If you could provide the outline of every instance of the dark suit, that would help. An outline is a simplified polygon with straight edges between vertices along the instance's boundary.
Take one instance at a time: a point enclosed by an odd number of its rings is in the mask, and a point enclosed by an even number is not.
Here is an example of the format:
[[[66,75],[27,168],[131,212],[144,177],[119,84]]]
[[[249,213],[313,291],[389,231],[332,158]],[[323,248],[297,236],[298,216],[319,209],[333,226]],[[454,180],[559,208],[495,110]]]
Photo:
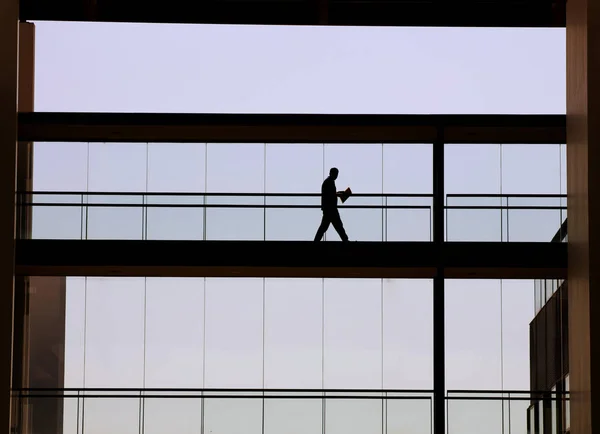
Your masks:
[[[315,236],[314,241],[320,241],[327,230],[330,224],[332,224],[342,240],[343,241],[348,241],[348,237],[343,226],[338,209],[338,199],[336,187],[334,179],[329,177],[322,183],[321,196],[321,208],[323,212],[323,216],[322,221]]]

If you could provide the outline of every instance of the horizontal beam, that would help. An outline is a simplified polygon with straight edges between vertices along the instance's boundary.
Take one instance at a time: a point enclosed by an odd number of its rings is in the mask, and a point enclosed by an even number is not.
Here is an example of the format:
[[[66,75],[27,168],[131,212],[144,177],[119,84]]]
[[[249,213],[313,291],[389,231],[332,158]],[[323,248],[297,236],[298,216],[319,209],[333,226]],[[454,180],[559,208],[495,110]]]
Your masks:
[[[326,115],[278,114],[189,114],[85,113],[56,113],[37,112],[19,114],[19,140],[25,142],[63,141],[78,142],[185,142],[292,143],[432,143],[436,140],[439,129],[443,129],[445,143],[482,143],[557,144],[566,143],[566,117],[562,115]]]
[[[434,278],[438,264],[445,268],[447,278],[565,278],[567,266],[567,243],[444,243],[440,248],[433,243],[395,242],[351,242],[346,244],[339,242],[324,242],[198,241],[18,240],[16,247],[16,274],[23,275],[115,276],[247,277],[316,277],[359,278]]]
[[[366,1],[332,0],[323,1],[313,0],[205,0],[194,2],[183,0],[172,0],[167,3],[154,3],[137,0],[20,0],[20,20],[87,21],[175,23],[272,25],[389,26],[500,27],[565,27],[565,10],[564,1],[546,0],[390,0],[370,0]]]

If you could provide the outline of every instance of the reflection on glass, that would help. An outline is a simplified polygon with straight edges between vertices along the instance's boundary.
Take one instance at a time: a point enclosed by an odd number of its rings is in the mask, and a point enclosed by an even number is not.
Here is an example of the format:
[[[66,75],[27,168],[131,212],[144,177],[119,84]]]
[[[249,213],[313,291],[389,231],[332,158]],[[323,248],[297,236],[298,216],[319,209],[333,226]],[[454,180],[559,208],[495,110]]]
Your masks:
[[[135,433],[139,432],[140,426],[140,414],[141,398],[95,398],[85,397],[83,405],[83,432],[90,434],[123,433]]]
[[[263,412],[263,400],[258,398],[234,398],[230,399],[222,398],[205,398],[204,411],[204,432],[216,434],[262,434]]]
[[[189,434],[196,434],[201,432],[202,422],[202,402],[201,398],[161,398],[145,397],[143,403],[143,434],[162,434],[166,433]],[[149,395],[156,395],[158,394],[150,391]]]

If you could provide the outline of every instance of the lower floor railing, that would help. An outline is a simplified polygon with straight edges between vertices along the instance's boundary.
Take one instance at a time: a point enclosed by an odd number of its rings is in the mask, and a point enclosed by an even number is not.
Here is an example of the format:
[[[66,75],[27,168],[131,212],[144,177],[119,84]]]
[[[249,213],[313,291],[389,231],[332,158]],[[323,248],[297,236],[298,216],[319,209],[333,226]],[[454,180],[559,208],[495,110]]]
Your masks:
[[[352,434],[433,433],[433,392],[429,390],[353,390],[225,389],[22,389],[13,391],[15,413],[13,427],[14,433],[63,433],[67,434],[92,433],[165,433],[236,434],[240,433],[269,434]],[[478,433],[520,434],[563,433],[568,431],[568,394],[556,392],[506,391],[448,391],[446,395],[446,433],[474,434]]]

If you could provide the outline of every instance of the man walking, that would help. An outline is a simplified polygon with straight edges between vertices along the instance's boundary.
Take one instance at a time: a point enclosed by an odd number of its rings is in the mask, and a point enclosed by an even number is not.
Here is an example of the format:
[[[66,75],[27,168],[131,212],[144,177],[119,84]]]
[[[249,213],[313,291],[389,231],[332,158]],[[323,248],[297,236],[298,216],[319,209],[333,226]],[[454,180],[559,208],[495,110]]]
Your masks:
[[[335,167],[330,169],[329,176],[322,184],[321,195],[321,208],[323,212],[322,221],[315,236],[314,242],[320,241],[327,230],[330,224],[332,224],[342,240],[347,243],[348,237],[344,229],[338,209],[338,197],[342,195],[343,192],[337,192],[335,182],[340,171]]]

